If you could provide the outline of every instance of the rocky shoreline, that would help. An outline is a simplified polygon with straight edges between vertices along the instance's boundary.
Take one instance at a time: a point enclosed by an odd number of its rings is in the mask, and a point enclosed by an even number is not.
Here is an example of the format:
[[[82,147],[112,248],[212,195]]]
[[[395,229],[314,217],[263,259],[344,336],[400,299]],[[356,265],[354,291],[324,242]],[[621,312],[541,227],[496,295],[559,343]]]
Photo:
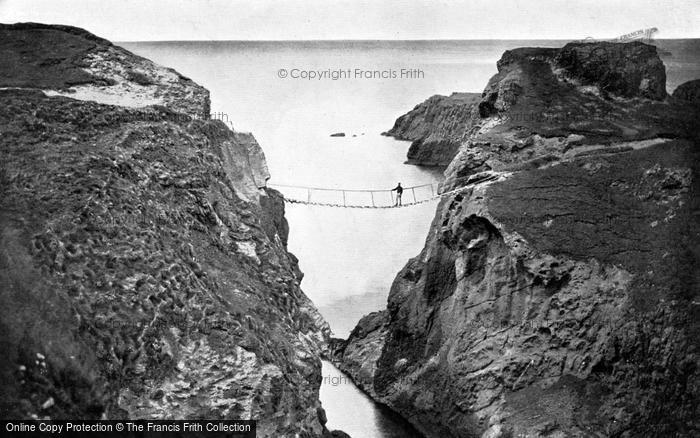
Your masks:
[[[469,187],[441,201],[422,252],[401,269],[391,288],[387,309],[364,317],[347,340],[332,341],[332,358],[364,391],[414,424],[427,437],[482,437],[695,436],[699,431],[700,344],[698,268],[699,161],[700,111],[697,80],[681,85],[670,97],[665,92],[665,69],[653,46],[637,43],[571,43],[560,49],[524,48],[504,52],[497,71],[475,103],[473,96],[459,104],[452,97],[434,96],[397,120],[389,135],[414,141],[409,155],[426,164],[448,163],[443,191],[461,188],[467,177],[486,170],[498,178]]]
[[[328,325],[299,287],[302,276],[295,257],[287,251],[288,228],[281,194],[265,186],[269,175],[262,150],[252,135],[230,131],[222,121],[209,120],[209,91],[173,70],[156,65],[82,29],[30,23],[0,26],[0,129],[1,229],[0,262],[2,347],[0,412],[3,418],[160,419],[258,419],[258,436],[320,437],[346,435],[325,429],[325,415],[318,398],[321,381],[321,356],[329,336]]]

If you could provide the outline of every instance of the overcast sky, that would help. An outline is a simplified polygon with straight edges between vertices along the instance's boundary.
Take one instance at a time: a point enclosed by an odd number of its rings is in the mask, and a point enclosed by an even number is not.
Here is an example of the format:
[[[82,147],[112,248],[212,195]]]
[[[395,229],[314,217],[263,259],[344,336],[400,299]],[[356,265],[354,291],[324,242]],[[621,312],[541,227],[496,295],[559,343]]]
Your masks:
[[[643,28],[655,27],[659,28],[658,38],[700,38],[700,0],[583,0],[472,0],[468,1],[404,0],[289,0],[283,1],[261,0],[107,0],[0,0],[0,22],[9,23],[29,21],[79,26],[108,39],[117,41],[172,40],[270,40],[335,39],[554,39],[611,38]]]

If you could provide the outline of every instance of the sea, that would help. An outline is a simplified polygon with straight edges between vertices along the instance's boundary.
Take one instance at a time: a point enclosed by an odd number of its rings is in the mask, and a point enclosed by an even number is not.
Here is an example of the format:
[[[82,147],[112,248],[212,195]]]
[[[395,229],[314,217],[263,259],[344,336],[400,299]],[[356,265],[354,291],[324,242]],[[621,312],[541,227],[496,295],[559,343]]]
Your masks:
[[[234,130],[252,132],[264,150],[271,173],[270,184],[365,190],[393,189],[399,181],[404,187],[441,182],[443,170],[404,164],[409,143],[380,135],[392,127],[396,119],[432,95],[459,92],[482,92],[489,78],[496,73],[496,62],[505,50],[521,47],[560,47],[570,41],[560,40],[441,40],[437,41],[206,41],[126,42],[118,44],[139,55],[175,69],[211,91],[212,117],[226,121]],[[384,309],[393,279],[409,259],[420,254],[437,204],[432,202],[396,209],[346,209],[288,203],[285,212],[290,225],[289,248],[299,259],[304,276],[301,286],[331,326],[335,336],[345,338],[363,315]],[[419,436],[385,408],[374,403],[328,361],[323,363],[324,376],[339,377],[324,379],[320,396],[328,415],[329,428],[342,429],[354,437],[381,438]],[[700,78],[700,39],[686,40],[655,40],[666,67],[668,92],[687,80]],[[334,133],[344,133],[345,137],[330,137]]]

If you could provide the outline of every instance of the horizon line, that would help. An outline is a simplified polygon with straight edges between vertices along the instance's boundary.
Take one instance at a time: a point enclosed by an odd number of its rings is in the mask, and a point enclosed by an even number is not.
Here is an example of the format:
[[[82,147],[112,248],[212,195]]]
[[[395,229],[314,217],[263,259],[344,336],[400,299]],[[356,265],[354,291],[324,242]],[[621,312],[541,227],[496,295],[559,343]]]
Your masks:
[[[110,40],[116,43],[172,43],[195,42],[443,42],[466,41],[585,41],[587,38],[440,38],[438,39],[210,39],[212,40],[202,39],[168,40]],[[669,38],[652,38],[652,41],[661,40],[700,40],[700,36],[695,37]],[[616,38],[595,38],[591,41],[611,41]],[[636,40],[630,40],[626,42],[631,42]]]

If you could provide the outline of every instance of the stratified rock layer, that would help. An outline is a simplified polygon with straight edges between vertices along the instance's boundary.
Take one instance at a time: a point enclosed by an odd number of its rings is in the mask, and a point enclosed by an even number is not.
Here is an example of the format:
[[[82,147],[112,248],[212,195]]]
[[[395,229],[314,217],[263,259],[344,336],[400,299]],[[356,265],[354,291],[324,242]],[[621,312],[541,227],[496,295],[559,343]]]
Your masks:
[[[478,105],[479,116],[446,171],[445,189],[458,190],[440,202],[423,251],[406,265],[392,284],[387,311],[364,318],[346,342],[335,346],[335,361],[375,398],[408,418],[428,437],[485,437],[696,436],[700,431],[700,351],[699,260],[700,233],[698,108],[685,100],[665,96],[665,82],[652,49],[641,44],[604,44],[547,49],[526,48],[506,52],[498,64],[499,72],[489,82]],[[477,172],[486,172],[492,179],[465,187],[465,182]]]
[[[299,285],[301,275],[296,260],[286,249],[288,231],[281,194],[265,187],[269,175],[262,151],[252,135],[231,132],[222,122],[201,119],[208,114],[208,91],[186,79],[79,29],[38,25],[17,25],[0,27],[0,52],[9,63],[2,66],[0,99],[0,343],[3,357],[0,363],[0,413],[3,418],[258,419],[258,436],[314,437],[326,434],[318,394],[321,378],[320,354],[330,331]],[[126,106],[103,105],[104,96],[123,96]],[[126,71],[145,75],[125,78]],[[147,106],[153,97],[162,105]],[[75,94],[80,100],[56,95]]]

